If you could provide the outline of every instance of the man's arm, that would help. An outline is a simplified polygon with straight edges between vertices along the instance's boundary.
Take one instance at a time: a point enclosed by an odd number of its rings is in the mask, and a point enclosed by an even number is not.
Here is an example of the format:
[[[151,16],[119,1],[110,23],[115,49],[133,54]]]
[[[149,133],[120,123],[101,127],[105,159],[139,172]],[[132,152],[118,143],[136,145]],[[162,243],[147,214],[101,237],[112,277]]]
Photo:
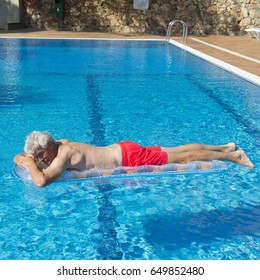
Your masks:
[[[39,187],[43,187],[56,181],[60,178],[63,172],[66,168],[66,160],[59,156],[56,157],[53,161],[50,166],[45,169],[41,170],[38,167],[35,161],[33,156],[29,154],[24,153],[16,156],[15,155],[14,162],[17,164],[25,168],[30,174],[33,181],[35,185]]]

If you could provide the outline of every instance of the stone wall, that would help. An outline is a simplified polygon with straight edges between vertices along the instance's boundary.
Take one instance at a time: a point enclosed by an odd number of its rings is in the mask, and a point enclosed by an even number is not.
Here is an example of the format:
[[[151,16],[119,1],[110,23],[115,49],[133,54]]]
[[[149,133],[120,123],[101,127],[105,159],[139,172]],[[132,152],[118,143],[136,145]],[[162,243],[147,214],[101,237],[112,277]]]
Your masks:
[[[254,26],[260,26],[260,7],[259,0],[150,0],[149,6],[149,10],[137,10],[133,8],[133,0],[65,0],[65,15],[63,20],[57,17],[55,9],[55,0],[38,0],[36,5],[29,7],[25,7],[24,21],[31,27],[35,29],[60,29],[62,25],[63,30],[84,31],[99,31],[129,34],[136,33],[165,34],[169,22],[174,19],[180,19],[186,22],[189,30],[189,34],[193,34],[197,35],[202,34],[239,35],[244,34],[244,29]],[[179,32],[182,30],[173,30],[173,32]]]
[[[244,29],[252,27],[260,27],[260,0],[218,0],[213,4],[212,9],[215,5],[216,17],[215,21],[216,23],[216,29],[214,30],[216,34],[233,35],[245,34]]]

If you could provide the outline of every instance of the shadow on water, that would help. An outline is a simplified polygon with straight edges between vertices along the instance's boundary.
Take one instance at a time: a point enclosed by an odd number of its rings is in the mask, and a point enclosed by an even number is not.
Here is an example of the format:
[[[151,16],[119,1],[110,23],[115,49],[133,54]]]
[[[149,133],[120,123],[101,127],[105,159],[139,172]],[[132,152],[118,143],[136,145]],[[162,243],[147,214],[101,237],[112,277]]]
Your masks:
[[[166,248],[173,250],[190,246],[194,242],[207,244],[219,238],[229,238],[233,236],[245,235],[255,237],[260,235],[260,205],[248,208],[237,208],[230,210],[223,211],[219,210],[203,211],[197,213],[185,212],[177,214],[159,216],[148,218],[144,226],[146,234],[146,239],[150,244],[154,245],[158,244]]]

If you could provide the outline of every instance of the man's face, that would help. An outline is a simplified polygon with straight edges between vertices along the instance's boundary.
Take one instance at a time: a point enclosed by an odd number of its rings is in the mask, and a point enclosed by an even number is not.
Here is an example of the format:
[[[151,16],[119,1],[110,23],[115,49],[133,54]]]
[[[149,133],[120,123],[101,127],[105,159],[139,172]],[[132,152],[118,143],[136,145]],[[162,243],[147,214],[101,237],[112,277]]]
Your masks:
[[[36,162],[44,163],[45,164],[49,166],[55,157],[53,152],[52,145],[48,145],[48,147],[47,149],[37,148],[34,153],[34,157]]]

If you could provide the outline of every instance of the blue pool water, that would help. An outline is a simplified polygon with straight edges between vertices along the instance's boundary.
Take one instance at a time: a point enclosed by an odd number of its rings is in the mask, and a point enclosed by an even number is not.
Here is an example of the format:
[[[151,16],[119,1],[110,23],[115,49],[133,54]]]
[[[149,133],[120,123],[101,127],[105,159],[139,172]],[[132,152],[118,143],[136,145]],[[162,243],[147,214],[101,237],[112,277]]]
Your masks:
[[[0,39],[0,186],[0,259],[198,259],[260,259],[259,159],[260,111],[260,88],[210,64],[174,46],[167,46],[161,41],[64,40],[22,39]],[[26,135],[35,129],[49,131],[58,139],[66,138],[98,145],[106,145],[126,139],[134,140],[143,145],[154,145],[173,146],[191,142],[218,144],[234,141],[246,151],[256,166],[255,172],[229,162],[229,171],[219,173],[122,179],[92,180],[73,182],[58,182],[40,190],[30,183],[24,183],[15,178],[12,172],[14,155],[22,151]]]

